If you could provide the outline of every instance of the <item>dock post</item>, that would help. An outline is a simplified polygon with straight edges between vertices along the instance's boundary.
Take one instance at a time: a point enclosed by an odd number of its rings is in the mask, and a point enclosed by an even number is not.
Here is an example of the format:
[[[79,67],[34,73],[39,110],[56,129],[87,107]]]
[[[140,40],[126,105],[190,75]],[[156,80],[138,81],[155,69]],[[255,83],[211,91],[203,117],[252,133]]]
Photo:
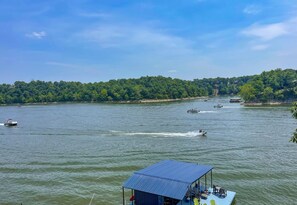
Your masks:
[[[124,192],[124,187],[122,187],[123,200],[123,205],[125,205],[125,201]]]
[[[213,187],[212,174],[212,169],[211,172],[211,189]]]

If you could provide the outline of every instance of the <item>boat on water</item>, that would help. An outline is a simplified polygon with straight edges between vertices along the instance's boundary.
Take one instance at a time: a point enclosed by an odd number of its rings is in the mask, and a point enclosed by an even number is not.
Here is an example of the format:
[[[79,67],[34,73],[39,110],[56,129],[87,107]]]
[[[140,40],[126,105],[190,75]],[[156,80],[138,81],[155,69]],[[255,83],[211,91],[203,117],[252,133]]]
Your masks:
[[[197,109],[190,109],[186,111],[188,112],[186,113],[196,114],[194,113],[199,113],[201,111]]]
[[[231,103],[241,103],[241,98],[233,98],[228,101]]]
[[[209,165],[204,165],[195,163],[183,162],[172,160],[164,160],[135,172],[129,179],[124,182],[122,189],[123,205],[128,204],[126,200],[125,193],[127,193],[124,189],[131,189],[131,195],[126,198],[130,201],[130,205],[140,204],[143,205],[197,205],[201,204],[206,205],[231,205],[237,192],[229,191],[218,185],[214,185],[213,180],[213,167]]]
[[[4,126],[10,127],[13,126],[17,126],[17,121],[13,121],[12,119],[9,119],[4,122]]]
[[[207,132],[204,130],[200,129],[197,135],[200,136],[206,136]]]
[[[216,104],[218,105],[214,105],[214,108],[222,108],[224,106],[221,104]]]

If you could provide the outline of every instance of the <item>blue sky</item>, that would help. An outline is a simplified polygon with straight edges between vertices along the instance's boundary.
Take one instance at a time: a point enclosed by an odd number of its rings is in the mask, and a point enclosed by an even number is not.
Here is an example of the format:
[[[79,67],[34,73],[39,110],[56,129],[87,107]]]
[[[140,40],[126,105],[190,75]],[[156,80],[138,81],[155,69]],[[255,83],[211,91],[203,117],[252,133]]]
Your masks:
[[[190,80],[198,78],[228,77],[259,74],[263,71],[278,68],[296,68],[297,62],[297,0],[163,0],[50,0],[2,0],[0,4],[0,83],[13,83],[17,81],[24,81],[28,82],[32,80],[96,82],[124,78],[137,78],[143,76],[154,76],[159,75]]]

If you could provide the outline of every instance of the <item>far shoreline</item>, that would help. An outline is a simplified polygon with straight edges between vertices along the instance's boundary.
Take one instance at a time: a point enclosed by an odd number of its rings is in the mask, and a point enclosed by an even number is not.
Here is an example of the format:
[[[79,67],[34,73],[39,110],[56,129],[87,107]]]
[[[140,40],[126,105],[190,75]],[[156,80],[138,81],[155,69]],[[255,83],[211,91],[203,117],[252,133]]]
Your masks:
[[[147,99],[132,101],[121,101],[111,102],[112,103],[129,104],[143,104],[158,103],[175,102],[182,101],[186,101],[200,99],[208,99],[208,97],[206,96],[202,96],[200,97],[192,97],[184,98],[168,99]],[[108,103],[109,103],[109,102],[105,102]]]
[[[241,105],[249,107],[254,107],[261,106],[265,107],[266,106],[291,106],[294,101],[293,99],[292,101],[280,102],[272,101],[274,102],[267,102],[263,103],[259,102],[247,102],[241,103]]]
[[[55,102],[48,102],[28,103],[20,103],[4,104],[0,104],[0,106],[19,106],[38,105],[45,105],[64,104],[68,104],[85,103],[89,103],[108,104],[147,104],[162,103],[177,102],[194,100],[199,99],[205,99],[205,100],[209,98],[208,96],[201,96],[199,97],[180,98],[172,99],[146,99],[138,100],[118,101],[75,101]]]
[[[221,96],[201,96],[197,97],[180,98],[172,99],[147,99],[137,100],[117,101],[75,101],[55,102],[48,102],[28,103],[18,103],[4,104],[0,104],[0,106],[15,106],[22,107],[20,106],[41,105],[47,105],[68,104],[76,104],[83,103],[88,104],[86,103],[95,104],[146,104],[167,103],[169,103],[196,100],[207,100],[210,98],[219,97],[223,97]],[[255,107],[276,106],[291,106],[297,100],[289,100],[287,101],[276,101],[261,103],[263,102],[243,102],[239,104],[248,107]]]

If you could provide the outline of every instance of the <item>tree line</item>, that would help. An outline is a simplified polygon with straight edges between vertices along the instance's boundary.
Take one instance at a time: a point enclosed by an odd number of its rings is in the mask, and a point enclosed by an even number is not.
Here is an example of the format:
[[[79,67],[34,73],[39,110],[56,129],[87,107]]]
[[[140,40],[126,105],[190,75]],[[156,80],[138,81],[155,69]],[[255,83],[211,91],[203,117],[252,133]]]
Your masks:
[[[0,104],[29,103],[63,102],[104,102],[109,101],[113,102],[124,101],[137,101],[145,99],[174,99],[204,96],[211,96],[216,92],[222,95],[238,94],[240,86],[245,84],[251,77],[223,78],[204,79],[200,80],[196,79],[192,81],[182,80],[159,76],[151,77],[147,76],[136,79],[127,79],[111,80],[107,82],[84,83],[76,82],[67,82],[63,81],[55,82],[47,82],[38,80],[27,83],[22,81],[17,81],[13,84],[0,84]]]
[[[137,101],[147,99],[175,99],[193,97],[220,95],[236,95],[240,94],[245,101],[249,102],[251,101],[264,102],[272,100],[279,100],[284,101],[288,99],[297,99],[297,88],[296,90],[297,71],[292,69],[281,70],[281,68],[267,72],[258,75],[228,78],[213,78],[195,79],[191,81],[159,76],[152,77],[148,76],[135,79],[127,79],[111,80],[107,82],[84,83],[78,82],[67,82],[63,81],[55,82],[47,82],[38,80],[34,80],[28,83],[21,81],[17,81],[13,84],[0,84],[0,104],[31,103],[68,102],[108,102],[131,101]]]
[[[274,101],[281,102],[289,101],[289,102],[293,101],[297,99],[297,70],[289,69],[284,70],[280,69],[276,69],[268,72],[263,72],[259,75],[254,76],[251,80],[240,88],[239,95],[243,98],[245,102],[262,102],[262,103]]]

